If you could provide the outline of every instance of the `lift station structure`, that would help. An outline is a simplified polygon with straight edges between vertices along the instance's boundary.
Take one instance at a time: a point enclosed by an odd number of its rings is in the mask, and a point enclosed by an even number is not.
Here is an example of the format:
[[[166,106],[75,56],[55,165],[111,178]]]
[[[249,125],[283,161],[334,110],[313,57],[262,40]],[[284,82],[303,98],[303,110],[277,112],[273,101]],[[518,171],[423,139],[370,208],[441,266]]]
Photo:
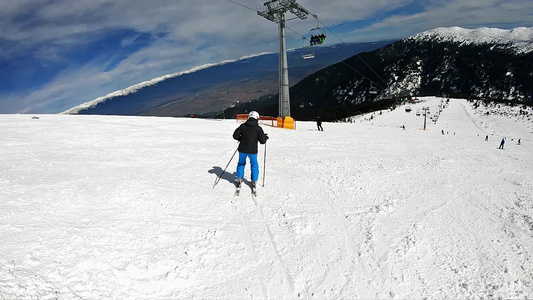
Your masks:
[[[279,115],[281,118],[290,117],[290,103],[289,86],[288,67],[285,37],[285,26],[286,18],[285,14],[289,12],[295,15],[302,20],[307,18],[310,13],[294,0],[273,0],[264,3],[264,7],[258,9],[257,14],[267,19],[268,20],[279,24]]]

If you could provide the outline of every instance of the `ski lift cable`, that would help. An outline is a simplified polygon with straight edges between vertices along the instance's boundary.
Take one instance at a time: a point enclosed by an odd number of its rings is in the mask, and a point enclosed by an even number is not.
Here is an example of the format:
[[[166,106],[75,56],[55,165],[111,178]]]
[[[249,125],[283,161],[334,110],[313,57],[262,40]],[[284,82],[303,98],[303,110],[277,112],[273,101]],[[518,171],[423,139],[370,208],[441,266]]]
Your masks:
[[[338,39],[343,43],[345,43],[345,41],[343,40],[334,32],[327,26],[321,21],[319,19],[317,14],[311,14],[323,28],[325,28],[330,32]],[[370,65],[357,54],[356,55],[375,75],[388,86],[386,82]],[[364,77],[368,79],[366,76]]]
[[[344,61],[341,62],[344,64],[355,72],[362,76],[363,77],[368,80],[372,83],[373,81],[368,77],[363,74],[359,71],[354,68]],[[378,86],[380,89],[384,89],[383,87],[377,84],[374,85]]]
[[[235,4],[245,8],[253,11],[257,13],[258,11],[259,10],[255,9],[252,8],[237,2],[233,0],[227,0],[227,1]],[[296,19],[301,19],[298,17],[293,17],[295,18],[288,19],[285,21],[290,21]]]
[[[318,19],[318,15],[314,14],[310,14],[317,20],[317,22],[329,31],[343,43],[345,43],[339,36],[323,23]],[[341,62],[344,64],[355,72],[371,82],[372,83],[373,81],[362,73],[354,68],[344,61]],[[386,86],[387,84],[367,63],[357,54],[355,55],[376,74],[383,82],[384,82]],[[380,85],[376,84],[379,88],[384,89]]]
[[[257,10],[244,5],[235,1],[231,0],[226,0],[228,1],[235,4],[243,7],[253,11],[257,12]]]
[[[297,35],[298,35],[304,39],[308,40],[307,39],[307,38],[294,30],[289,27],[285,26],[285,28],[291,31]]]
[[[232,0],[227,0],[227,1],[235,4],[245,8],[253,11],[257,13],[259,11],[242,4]],[[287,26],[284,27],[302,38],[307,40],[307,37],[299,33]],[[296,18],[297,17],[286,20],[287,21],[298,19]],[[313,15],[315,18],[319,16],[317,16]],[[340,38],[338,39],[342,41]],[[336,34],[334,33],[333,33],[334,35]],[[318,19],[317,20],[318,22]],[[328,29],[329,31],[329,28]]]
[[[255,9],[254,9],[242,4],[232,0],[227,0],[227,1],[243,7],[253,11],[257,13],[259,11]],[[299,33],[287,26],[285,26],[285,28],[291,31],[297,35],[305,39],[307,39],[306,37]],[[286,20],[287,21],[293,20],[298,18],[295,18],[297,17]]]
[[[292,17],[294,18],[286,19],[286,22],[298,19],[299,20],[301,19],[298,17]]]
[[[339,36],[323,23],[318,19],[318,14],[314,14],[310,13],[317,21],[320,26],[321,23],[321,25],[334,35],[338,39],[343,43],[345,43]],[[342,61],[345,65],[363,77],[371,82],[373,82],[372,80],[348,64],[344,61]],[[257,12],[257,10],[244,5],[232,0],[227,0],[227,1],[243,7],[252,11]],[[364,63],[388,86],[386,82],[357,54],[355,55]],[[307,38],[289,27],[284,27],[289,30],[298,35],[304,39],[307,40]],[[376,84],[378,87],[382,88],[382,87]]]

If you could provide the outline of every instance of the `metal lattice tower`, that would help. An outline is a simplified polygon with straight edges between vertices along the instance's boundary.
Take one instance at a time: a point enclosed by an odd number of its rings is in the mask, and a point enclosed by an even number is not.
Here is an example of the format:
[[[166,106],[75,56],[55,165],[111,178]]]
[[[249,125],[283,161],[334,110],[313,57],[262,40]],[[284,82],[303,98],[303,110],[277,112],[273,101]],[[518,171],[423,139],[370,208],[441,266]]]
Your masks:
[[[290,115],[290,104],[289,87],[288,68],[285,38],[285,24],[286,20],[285,15],[289,11],[301,19],[306,19],[310,13],[304,8],[295,1],[297,0],[273,0],[268,2],[264,3],[264,7],[258,9],[257,14],[267,19],[268,20],[279,24],[279,115],[283,118]]]

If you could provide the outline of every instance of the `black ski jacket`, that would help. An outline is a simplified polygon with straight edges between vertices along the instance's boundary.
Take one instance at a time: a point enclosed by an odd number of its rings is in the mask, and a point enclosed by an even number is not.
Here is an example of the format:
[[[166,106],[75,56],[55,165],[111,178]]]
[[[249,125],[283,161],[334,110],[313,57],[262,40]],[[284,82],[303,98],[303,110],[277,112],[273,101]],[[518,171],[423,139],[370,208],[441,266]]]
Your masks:
[[[262,128],[258,125],[258,121],[254,118],[250,118],[243,124],[242,124],[234,131],[233,136],[234,139],[240,141],[238,149],[239,152],[249,154],[258,154],[258,147],[257,143],[265,144],[268,138],[268,136],[264,133]]]

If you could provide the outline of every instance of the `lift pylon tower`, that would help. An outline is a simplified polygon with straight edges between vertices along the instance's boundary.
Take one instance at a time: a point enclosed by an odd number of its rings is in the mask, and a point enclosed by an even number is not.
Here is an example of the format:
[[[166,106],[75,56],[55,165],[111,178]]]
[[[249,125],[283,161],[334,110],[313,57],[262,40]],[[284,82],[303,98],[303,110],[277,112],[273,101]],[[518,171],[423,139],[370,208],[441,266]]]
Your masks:
[[[285,38],[285,24],[286,20],[285,15],[289,11],[301,19],[306,19],[310,13],[304,8],[295,1],[297,0],[273,0],[265,3],[263,8],[258,9],[257,14],[267,19],[268,20],[279,24],[279,114],[283,119],[287,116],[290,116],[290,104],[289,87],[288,68]]]

